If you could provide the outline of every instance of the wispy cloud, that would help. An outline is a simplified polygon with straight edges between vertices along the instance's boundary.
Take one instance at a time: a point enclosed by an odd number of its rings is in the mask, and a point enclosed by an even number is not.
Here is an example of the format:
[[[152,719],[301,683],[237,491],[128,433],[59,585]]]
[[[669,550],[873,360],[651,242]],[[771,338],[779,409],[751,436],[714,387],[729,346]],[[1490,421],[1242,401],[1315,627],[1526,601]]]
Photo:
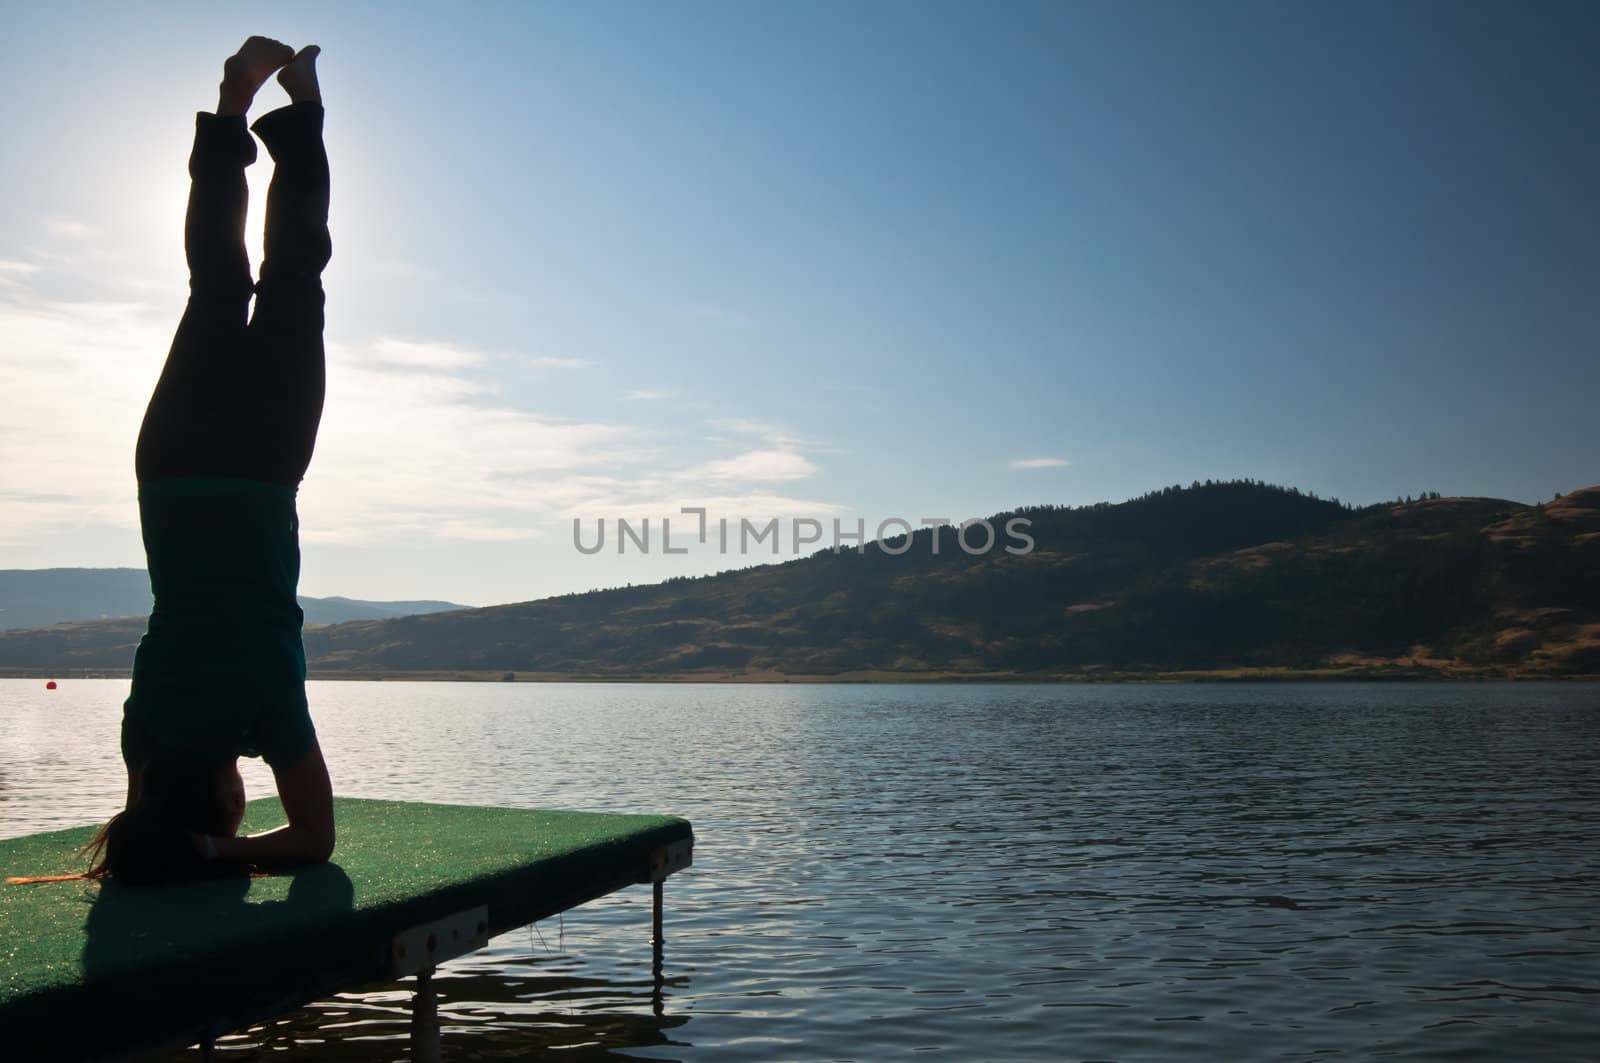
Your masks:
[[[589,468],[642,462],[654,456],[628,425],[553,418],[510,407],[496,398],[496,381],[482,378],[488,355],[458,346],[385,336],[364,344],[330,344],[326,411],[312,468],[300,494],[306,541],[362,542],[385,538],[490,539],[524,536],[531,525],[556,519],[562,478]],[[0,501],[0,544],[34,543],[72,527],[137,527],[133,453],[143,411],[171,339],[172,324],[141,304],[103,301],[59,302],[0,300],[0,376],[7,381],[8,413],[0,438],[5,495]]]
[[[385,337],[372,344],[371,351],[377,361],[392,366],[422,369],[453,370],[483,367],[489,358],[482,352],[467,350],[452,344],[436,342],[423,342]]]
[[[713,436],[712,442],[731,442],[747,445],[749,440],[755,440],[767,446],[785,450],[802,449],[827,449],[821,442],[794,434],[783,426],[762,420],[738,417],[719,417],[706,422],[710,428],[735,438],[730,440]]]
[[[1070,466],[1071,462],[1067,459],[1056,457],[1034,457],[1036,458],[1014,459],[1007,464],[1013,469],[1035,469],[1062,468]]]
[[[664,517],[672,522],[674,539],[679,542],[698,528],[698,517],[683,512],[685,508],[705,509],[709,525],[714,526],[719,520],[763,522],[776,518],[783,520],[798,517],[822,518],[848,515],[847,507],[834,502],[767,491],[729,492],[691,492],[648,494],[631,492],[597,493],[571,502],[561,512],[562,521],[590,522],[600,520],[659,521]],[[592,538],[592,531],[584,531],[585,538]],[[568,534],[570,524],[561,533]]]
[[[73,240],[86,240],[96,235],[98,230],[83,222],[72,219],[57,217],[51,217],[40,220],[41,227],[52,236]]]
[[[711,461],[688,470],[685,475],[694,479],[701,479],[719,483],[738,482],[770,483],[808,478],[816,473],[817,467],[803,456],[792,451],[767,449],[751,451],[733,457]]]
[[[372,343],[372,353],[381,361],[390,365],[425,369],[448,370],[481,369],[496,361],[526,365],[539,368],[572,369],[588,368],[591,364],[587,359],[512,353],[504,354],[468,349],[453,343],[438,341],[424,341],[386,337]]]
[[[385,339],[366,345],[329,345],[329,395],[316,458],[302,492],[307,540],[363,541],[374,537],[483,540],[522,539],[557,516],[566,480],[590,470],[638,463],[654,456],[629,425],[552,417],[509,406],[498,398],[499,383],[483,371],[491,356],[463,347]],[[396,363],[395,352],[404,351],[409,363]]]
[[[675,397],[679,393],[674,389],[636,389],[628,392],[619,397],[623,401],[657,401]]]
[[[593,364],[589,359],[568,357],[523,355],[518,358],[524,364],[542,368],[571,369],[582,369],[591,367]]]
[[[398,258],[370,258],[365,262],[365,267],[368,272],[382,276],[397,277],[412,277],[417,276],[423,272],[416,263],[406,259]]]
[[[0,288],[10,289],[14,291],[30,287],[33,282],[33,276],[43,269],[37,262],[14,258],[0,259]]]
[[[386,335],[360,343],[328,342],[328,392],[315,460],[299,494],[305,542],[484,542],[539,538],[574,516],[660,515],[697,505],[729,518],[839,514],[843,508],[824,499],[793,496],[773,487],[813,476],[817,467],[796,449],[762,445],[708,461],[671,461],[656,450],[646,429],[622,422],[556,417],[517,408],[503,399],[493,369],[501,356],[458,344]],[[7,471],[0,503],[0,545],[36,544],[75,526],[138,528],[132,455],[144,407],[172,337],[168,312],[141,303],[108,301],[53,302],[19,296],[0,296],[0,376],[7,381],[8,416],[0,432],[0,466]]]
[[[170,339],[170,326],[159,325],[145,307],[130,303],[99,301],[0,301],[0,375],[6,380],[7,412],[0,438],[0,466],[4,471],[7,499],[0,506],[0,544],[32,543],[63,530],[89,525],[135,527],[133,449],[145,405]]]
[[[690,303],[683,307],[684,312],[694,318],[715,323],[719,325],[743,327],[751,324],[751,318],[746,314],[733,308],[711,303]]]
[[[566,478],[552,500],[559,502],[564,518],[655,519],[666,517],[677,521],[684,507],[704,508],[710,518],[765,520],[806,516],[820,518],[844,514],[847,508],[833,501],[790,494],[773,486],[809,478],[819,470],[803,455],[789,451],[764,449],[751,451],[675,469],[654,464],[649,471],[633,477],[578,475]]]

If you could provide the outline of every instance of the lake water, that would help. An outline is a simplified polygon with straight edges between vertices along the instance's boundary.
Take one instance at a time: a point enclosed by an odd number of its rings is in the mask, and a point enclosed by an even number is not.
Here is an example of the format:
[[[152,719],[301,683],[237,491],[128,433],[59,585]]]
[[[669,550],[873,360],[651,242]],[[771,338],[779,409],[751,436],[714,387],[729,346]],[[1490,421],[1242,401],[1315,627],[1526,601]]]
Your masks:
[[[1600,1050],[1600,684],[1035,686],[576,685],[312,682],[312,711],[340,795],[685,815],[696,827],[695,866],[666,883],[666,981],[657,997],[650,970],[649,889],[641,886],[492,942],[488,951],[444,965],[437,976],[447,1061],[525,1058],[726,1060],[1075,1059],[1596,1059]],[[126,787],[116,737],[126,682],[0,680],[0,834],[9,836],[103,820],[120,806]],[[334,998],[219,1043],[222,1057],[248,1058],[292,1046],[295,1060],[406,1060],[409,991],[399,983]],[[243,761],[251,797],[274,793],[269,772]]]

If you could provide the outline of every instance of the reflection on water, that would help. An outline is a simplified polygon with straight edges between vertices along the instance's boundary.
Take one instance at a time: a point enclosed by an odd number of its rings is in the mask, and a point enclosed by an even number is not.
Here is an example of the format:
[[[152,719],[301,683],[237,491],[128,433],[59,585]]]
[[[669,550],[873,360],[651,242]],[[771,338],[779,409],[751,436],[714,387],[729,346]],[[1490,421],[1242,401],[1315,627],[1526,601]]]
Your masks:
[[[1589,1059],[1600,1036],[1599,881],[1600,685],[760,686],[312,683],[313,714],[342,795],[685,815],[696,824],[695,868],[667,882],[667,984],[657,1000],[650,973],[649,891],[641,887],[494,940],[487,951],[446,964],[437,979],[447,1059],[506,1059],[560,1049],[564,1058],[897,1060],[928,1050],[981,1059],[1305,1058],[1310,1056]],[[12,835],[102,820],[124,797],[116,731],[125,682],[0,680],[0,832]],[[402,984],[343,994],[223,1042],[240,1055],[294,1045],[297,1059],[404,1060],[410,995]],[[246,761],[251,795],[272,792],[269,773]]]

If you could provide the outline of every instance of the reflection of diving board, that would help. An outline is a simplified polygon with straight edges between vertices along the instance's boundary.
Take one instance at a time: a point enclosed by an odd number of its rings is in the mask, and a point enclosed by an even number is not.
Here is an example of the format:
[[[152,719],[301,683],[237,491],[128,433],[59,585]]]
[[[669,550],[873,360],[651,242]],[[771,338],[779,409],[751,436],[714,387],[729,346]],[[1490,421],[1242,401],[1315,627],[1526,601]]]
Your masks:
[[[422,1060],[438,1056],[437,1026],[430,976],[435,964],[483,946],[490,936],[535,922],[638,882],[654,882],[654,940],[659,974],[662,879],[691,863],[693,836],[689,822],[675,817],[496,808],[335,798],[338,843],[332,862],[278,875],[150,888],[76,881],[0,885],[0,1055],[7,1059],[84,1058],[200,1043],[356,985],[418,974],[413,1030],[413,1053]],[[42,875],[83,870],[75,851],[93,836],[93,826],[0,840],[0,876]],[[276,797],[249,802],[242,832],[257,833],[285,822]]]

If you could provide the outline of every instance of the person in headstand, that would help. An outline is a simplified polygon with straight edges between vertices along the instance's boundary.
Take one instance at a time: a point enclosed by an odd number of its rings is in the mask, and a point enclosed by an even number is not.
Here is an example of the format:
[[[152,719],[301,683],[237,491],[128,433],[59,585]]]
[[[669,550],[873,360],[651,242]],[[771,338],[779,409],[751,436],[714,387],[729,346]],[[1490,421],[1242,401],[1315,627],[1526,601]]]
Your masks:
[[[296,595],[300,566],[296,493],[312,456],[325,393],[323,269],[331,256],[328,161],[321,138],[324,114],[315,68],[317,46],[296,50],[266,37],[251,37],[225,64],[216,113],[197,113],[185,234],[191,293],[141,427],[135,459],[140,515],[154,604],[137,652],[122,721],[121,748],[128,772],[127,803],[84,850],[93,857],[87,877],[154,883],[327,861],[335,842],[330,778],[307,706],[301,612]],[[261,756],[273,771],[288,824],[274,831],[237,837],[245,801],[238,756]],[[247,198],[245,168],[257,158],[253,128],[276,165],[267,196],[264,253],[259,282],[253,283],[244,240]],[[275,73],[291,102],[247,126],[245,115],[258,89]]]

